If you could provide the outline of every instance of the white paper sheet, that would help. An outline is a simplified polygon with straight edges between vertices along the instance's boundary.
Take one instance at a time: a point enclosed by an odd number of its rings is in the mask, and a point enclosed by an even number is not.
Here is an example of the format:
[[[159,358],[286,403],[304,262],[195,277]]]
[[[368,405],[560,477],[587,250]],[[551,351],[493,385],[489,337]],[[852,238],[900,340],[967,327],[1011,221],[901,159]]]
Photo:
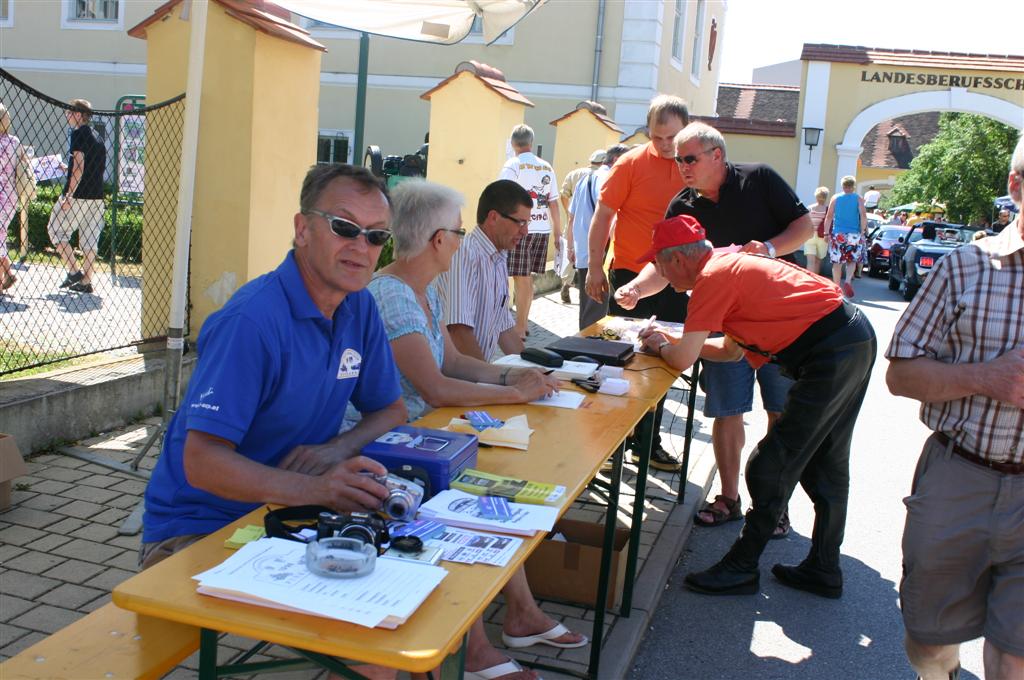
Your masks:
[[[419,508],[419,517],[431,519],[453,526],[521,535],[531,536],[540,531],[550,531],[559,515],[556,507],[510,502],[511,517],[503,520],[487,519],[480,515],[477,496],[454,489],[449,489],[438,493]]]
[[[394,560],[377,560],[374,572],[363,577],[342,579],[321,577],[310,572],[305,565],[305,544],[276,538],[266,538],[245,545],[219,566],[192,577],[199,581],[200,593],[307,613],[350,622],[369,627],[393,627],[408,619],[447,573],[443,568],[419,563]]]
[[[548,406],[571,409],[578,409],[586,397],[583,393],[571,391],[563,390],[550,396],[530,402],[534,405]]]

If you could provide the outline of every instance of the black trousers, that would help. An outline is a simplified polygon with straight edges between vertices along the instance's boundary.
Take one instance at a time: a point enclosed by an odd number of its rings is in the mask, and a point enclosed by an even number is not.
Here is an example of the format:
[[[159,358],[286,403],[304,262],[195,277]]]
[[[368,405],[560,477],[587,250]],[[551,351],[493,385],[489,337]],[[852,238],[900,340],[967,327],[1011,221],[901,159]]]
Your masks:
[[[850,322],[815,345],[793,366],[782,367],[796,381],[790,390],[783,412],[769,433],[760,441],[748,460],[745,477],[752,503],[740,535],[724,559],[738,569],[756,570],[759,558],[798,482],[814,503],[815,516],[809,562],[826,572],[839,570],[840,547],[843,542],[849,491],[849,463],[852,434],[867,388],[877,349],[874,332],[868,320],[858,311]]]
[[[608,314],[609,304],[607,299],[603,302],[596,302],[586,293],[585,284],[588,268],[577,268],[575,276],[576,276],[575,283],[580,294],[579,313],[579,328],[581,330],[589,326],[603,318]]]
[[[609,315],[622,316],[646,319],[655,314],[659,320],[670,322],[684,322],[689,298],[688,294],[675,292],[671,287],[667,287],[656,295],[641,299],[633,310],[625,310],[615,302],[613,295],[615,290],[627,284],[637,277],[638,273],[625,269],[611,268],[609,274]],[[660,428],[664,411],[665,398],[659,401],[655,415],[653,448],[656,449],[661,446]]]

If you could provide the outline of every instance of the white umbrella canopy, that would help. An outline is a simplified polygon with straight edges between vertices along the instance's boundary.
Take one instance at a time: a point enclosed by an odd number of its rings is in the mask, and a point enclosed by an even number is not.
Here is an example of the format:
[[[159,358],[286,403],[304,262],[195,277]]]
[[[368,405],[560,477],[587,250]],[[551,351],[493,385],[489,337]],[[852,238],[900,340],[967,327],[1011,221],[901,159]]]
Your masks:
[[[470,33],[475,17],[481,17],[484,42],[490,44],[530,13],[548,0],[274,0],[276,4],[291,12],[313,20],[371,34],[439,44],[456,44]]]

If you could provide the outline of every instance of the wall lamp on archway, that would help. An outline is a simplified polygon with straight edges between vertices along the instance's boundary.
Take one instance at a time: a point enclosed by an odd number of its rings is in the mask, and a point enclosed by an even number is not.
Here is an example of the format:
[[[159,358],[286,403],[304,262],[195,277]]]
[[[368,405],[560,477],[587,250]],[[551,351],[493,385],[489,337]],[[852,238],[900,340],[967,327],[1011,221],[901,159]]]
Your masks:
[[[819,144],[821,135],[823,129],[812,127],[803,127],[804,143],[809,147],[809,164],[811,161],[811,153],[813,152],[813,148]]]

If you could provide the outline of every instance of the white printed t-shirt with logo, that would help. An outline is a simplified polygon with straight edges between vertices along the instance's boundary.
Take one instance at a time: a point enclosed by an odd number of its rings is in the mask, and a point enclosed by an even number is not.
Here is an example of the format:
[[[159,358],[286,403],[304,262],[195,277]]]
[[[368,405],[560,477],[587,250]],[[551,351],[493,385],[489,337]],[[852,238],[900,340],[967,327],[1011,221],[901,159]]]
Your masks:
[[[514,180],[529,192],[534,201],[528,233],[548,234],[552,232],[549,204],[557,202],[559,195],[558,185],[551,165],[531,152],[525,152],[506,161],[499,174],[498,179]]]

